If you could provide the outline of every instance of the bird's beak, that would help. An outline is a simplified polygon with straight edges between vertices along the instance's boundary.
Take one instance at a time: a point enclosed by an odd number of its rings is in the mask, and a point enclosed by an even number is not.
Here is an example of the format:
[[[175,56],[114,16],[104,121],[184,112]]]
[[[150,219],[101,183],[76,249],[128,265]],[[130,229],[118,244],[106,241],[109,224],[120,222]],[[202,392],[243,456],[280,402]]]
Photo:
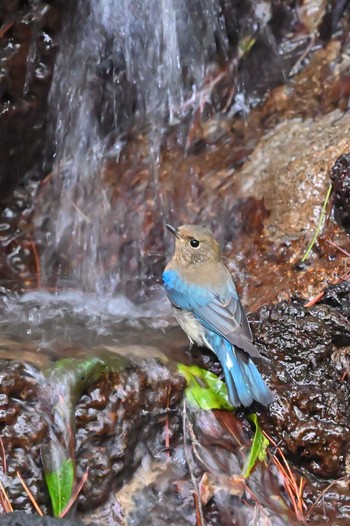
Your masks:
[[[172,226],[168,224],[166,224],[166,228],[174,235],[175,235],[178,239],[179,235],[178,229],[173,226]]]

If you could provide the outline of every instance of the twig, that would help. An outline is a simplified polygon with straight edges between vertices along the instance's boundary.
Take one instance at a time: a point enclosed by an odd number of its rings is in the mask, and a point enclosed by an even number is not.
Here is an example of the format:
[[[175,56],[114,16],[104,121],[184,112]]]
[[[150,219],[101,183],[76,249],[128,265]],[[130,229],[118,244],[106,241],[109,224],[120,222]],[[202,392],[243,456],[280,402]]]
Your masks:
[[[302,479],[301,486],[298,486],[294,477],[290,479],[290,476],[286,469],[278,459],[278,458],[270,453],[272,460],[276,466],[279,472],[283,479],[285,489],[290,498],[295,514],[297,518],[300,522],[304,522],[305,520],[303,508],[307,508],[302,498],[302,495],[298,494],[300,493],[299,487],[303,488],[304,484],[303,477]],[[287,467],[289,467],[287,463]]]
[[[188,452],[186,439],[187,423],[186,401],[184,398],[183,403],[183,436],[184,452],[189,471],[194,489],[194,497],[196,509],[197,526],[205,526],[204,518],[201,503],[199,496],[199,490],[196,478],[195,478],[192,467],[192,461]]]
[[[349,282],[350,274],[350,270],[347,271],[341,276],[339,281],[345,281]]]
[[[204,466],[207,466],[206,462],[203,459],[200,455],[197,448],[198,445],[200,449],[204,449],[197,439],[197,438],[194,432],[193,426],[191,422],[188,422],[188,430],[191,441],[191,444],[192,450],[194,454],[197,458],[200,463]]]
[[[200,463],[205,466],[210,469],[208,462],[203,459],[199,453],[198,449],[205,451],[205,449],[199,441],[196,436],[194,430],[192,422],[188,421],[187,425],[189,434],[191,440],[191,444],[193,453]],[[261,515],[264,519],[266,526],[269,524],[267,515],[262,504],[251,488],[248,485],[246,481],[242,476],[241,478],[243,492],[244,491],[251,496],[250,497],[254,502],[255,507],[260,511]],[[221,485],[226,480],[218,474],[219,473],[211,472]],[[230,475],[227,480],[232,484],[234,476]],[[236,436],[233,432],[233,437],[237,438]],[[242,496],[242,503],[244,500]],[[249,505],[248,503],[245,504]]]
[[[16,473],[21,483],[29,498],[37,512],[40,516],[44,516],[44,515],[38,504],[35,499],[32,493],[27,485],[18,470]]]
[[[321,211],[320,218],[318,222],[316,230],[312,239],[302,259],[301,258],[301,262],[303,262],[308,258],[313,247],[318,237],[320,232],[326,215],[326,211],[332,190],[332,184],[330,184],[328,189],[324,203]]]
[[[203,103],[203,99],[205,101],[209,100],[209,96],[210,96],[212,91],[216,84],[224,78],[227,73],[226,71],[222,71],[215,77],[206,84],[202,90],[194,94],[187,100],[177,109],[174,111],[178,110],[182,111],[187,109],[189,107],[194,106],[194,104],[199,98],[199,107],[201,107]]]
[[[196,491],[193,494],[195,502],[196,515],[196,519],[197,525],[201,525],[204,524],[202,520],[202,512],[201,503],[198,495]]]
[[[235,59],[232,59],[226,66],[224,70],[220,72],[214,77],[210,79],[205,80],[204,86],[199,92],[193,93],[191,97],[185,101],[178,107],[173,109],[174,112],[187,110],[187,108],[194,107],[197,101],[198,101],[197,107],[202,111],[205,102],[209,102],[214,88],[222,79],[226,77],[230,77],[231,71],[235,64]],[[231,94],[232,90],[230,90],[229,100],[233,100]],[[225,107],[226,110],[227,103]]]

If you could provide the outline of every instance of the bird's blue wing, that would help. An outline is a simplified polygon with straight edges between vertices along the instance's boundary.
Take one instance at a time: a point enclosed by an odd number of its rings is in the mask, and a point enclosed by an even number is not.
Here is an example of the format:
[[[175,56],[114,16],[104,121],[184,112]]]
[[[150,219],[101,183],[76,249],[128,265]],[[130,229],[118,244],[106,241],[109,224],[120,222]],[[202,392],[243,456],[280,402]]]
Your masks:
[[[252,336],[249,325],[237,294],[233,281],[230,279],[226,285],[220,293],[209,288],[194,284],[190,284],[183,280],[178,272],[174,270],[166,270],[163,274],[164,287],[171,302],[178,308],[191,311],[204,327],[222,336],[231,343],[236,346],[247,351],[250,355],[259,357],[260,355],[256,348],[252,343]]]
[[[177,271],[171,270],[166,270],[162,275],[164,287],[170,300],[174,306],[181,309],[188,310],[194,313],[200,308],[208,304],[212,299],[213,293],[208,289],[199,286],[195,284],[189,284],[183,280]]]

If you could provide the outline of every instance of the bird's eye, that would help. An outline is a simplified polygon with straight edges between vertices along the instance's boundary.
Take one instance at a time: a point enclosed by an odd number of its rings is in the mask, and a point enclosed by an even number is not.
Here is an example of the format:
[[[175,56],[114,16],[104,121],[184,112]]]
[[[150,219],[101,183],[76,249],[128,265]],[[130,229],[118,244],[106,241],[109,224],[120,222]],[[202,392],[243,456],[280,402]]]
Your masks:
[[[192,238],[194,239],[191,239],[190,243],[191,247],[196,248],[198,248],[200,244],[200,242],[196,239]]]

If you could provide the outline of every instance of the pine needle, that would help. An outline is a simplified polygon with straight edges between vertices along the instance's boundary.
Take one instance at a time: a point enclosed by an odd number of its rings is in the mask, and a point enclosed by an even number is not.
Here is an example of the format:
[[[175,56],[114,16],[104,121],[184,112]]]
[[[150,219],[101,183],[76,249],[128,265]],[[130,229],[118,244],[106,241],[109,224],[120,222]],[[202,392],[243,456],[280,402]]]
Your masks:
[[[5,489],[1,481],[0,482],[0,489],[2,496],[3,499],[5,512],[8,513],[13,512],[13,510],[12,506]]]
[[[0,437],[0,453],[1,453],[0,457],[2,461],[3,467],[3,471],[5,475],[7,472],[7,465],[5,449],[3,441],[1,435]]]
[[[41,285],[41,274],[40,263],[40,259],[36,245],[34,241],[30,238],[29,243],[31,247],[32,250],[35,263],[36,271],[37,284],[37,288],[39,289]]]
[[[35,509],[40,516],[44,516],[44,515],[38,504],[35,499],[32,493],[27,485],[21,475],[17,470],[16,473],[23,487]]]
[[[301,523],[305,522],[305,512],[307,508],[303,498],[303,492],[306,480],[302,476],[298,484],[295,476],[290,467],[288,462],[281,449],[266,432],[262,432],[276,448],[276,453],[280,456],[280,460],[276,454],[268,450],[269,457],[275,465],[283,480],[285,489],[290,498],[291,503],[295,514],[297,518]]]
[[[89,472],[88,468],[84,473],[79,483],[76,487],[71,498],[70,499],[67,505],[64,509],[59,516],[60,518],[64,518],[73,505],[76,501],[88,477]]]

